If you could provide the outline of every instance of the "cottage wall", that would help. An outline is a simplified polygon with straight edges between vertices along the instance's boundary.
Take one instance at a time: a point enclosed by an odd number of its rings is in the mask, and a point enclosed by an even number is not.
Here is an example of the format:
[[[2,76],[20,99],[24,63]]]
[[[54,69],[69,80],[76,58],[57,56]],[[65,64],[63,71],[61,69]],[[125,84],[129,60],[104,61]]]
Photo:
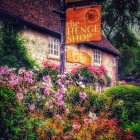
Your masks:
[[[50,36],[45,34],[34,31],[33,30],[25,29],[20,33],[21,37],[25,40],[25,45],[29,55],[41,66],[43,66],[43,62],[47,61],[54,64],[60,64],[60,57],[56,58],[49,55],[48,52],[48,39]],[[108,53],[104,51],[102,51],[101,60],[101,65],[105,66],[105,67],[107,70],[109,76],[111,77],[112,81],[112,85],[114,85],[116,84],[117,76],[116,77],[117,71],[117,62],[116,57],[111,54]],[[93,51],[94,53],[94,48],[89,47],[82,45],[83,46],[75,45],[67,45],[66,48],[66,50],[73,47],[73,48],[77,48],[77,50],[82,50],[89,54],[92,58],[91,64],[98,67],[98,66],[93,63],[94,58]],[[71,71],[72,68],[77,67],[82,64],[76,63],[74,63],[66,62],[66,67],[68,71]]]
[[[41,67],[42,65],[42,64],[46,59],[47,61],[48,55],[48,36],[44,35],[46,34],[41,34],[38,32],[31,30],[27,29],[26,31],[26,29],[21,32],[20,33],[20,34],[23,39],[25,43],[25,46],[28,52],[28,54],[32,59],[36,61],[36,63],[40,65]]]
[[[59,65],[60,63],[60,56],[57,58],[53,57],[48,54],[48,40],[50,36],[36,31],[31,29],[26,28],[19,33],[20,35],[23,39],[25,43],[25,46],[27,50],[28,54],[32,59],[36,61],[36,63],[42,67],[43,66],[43,62],[47,61],[54,64]],[[101,64],[102,65],[106,67],[109,76],[112,80],[112,86],[116,84],[117,78],[117,60],[116,56],[113,55],[104,51],[102,51]],[[82,45],[83,46],[75,45],[67,45],[66,48],[66,50],[73,47],[73,48],[77,48],[77,50],[83,50],[89,54],[92,58],[92,60],[91,64],[92,64],[95,66],[93,62],[94,58],[93,57],[94,48],[89,47]],[[80,63],[75,63],[67,62],[66,60],[66,67],[68,71],[71,71],[72,69],[81,65]],[[3,24],[1,20],[0,22],[0,26],[1,28]]]
[[[112,84],[111,82],[112,86],[116,85],[117,77],[117,58],[111,54],[107,53],[102,51],[102,65],[105,66],[106,70],[107,68],[107,72],[109,76],[112,80]]]

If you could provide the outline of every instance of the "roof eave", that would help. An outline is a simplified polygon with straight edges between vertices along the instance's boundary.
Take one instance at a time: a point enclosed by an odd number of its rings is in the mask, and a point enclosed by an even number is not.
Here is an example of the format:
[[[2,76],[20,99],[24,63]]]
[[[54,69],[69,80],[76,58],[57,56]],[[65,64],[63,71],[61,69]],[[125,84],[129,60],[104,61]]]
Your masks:
[[[26,25],[33,28],[34,29],[38,31],[40,31],[44,33],[49,33],[49,34],[59,38],[61,37],[61,33],[59,32],[57,32],[48,28],[42,26],[35,23],[33,23],[29,21],[22,18],[21,17],[14,14],[8,12],[2,9],[0,9],[0,14],[3,14],[9,17],[15,18],[16,19],[20,21]],[[102,47],[104,46],[100,47],[97,45],[93,45],[92,43],[88,42],[86,43],[81,43],[84,44],[88,44],[86,45],[91,46],[98,49],[106,51],[118,56],[121,56],[121,54],[118,50],[118,53],[117,51],[113,51],[109,49]]]
[[[119,52],[111,50],[103,47],[104,46],[100,47],[97,45],[93,45],[93,44],[89,42],[87,43],[83,43],[85,44],[92,47],[96,48],[100,50],[103,50],[112,54],[116,56],[121,56],[121,53],[118,51]]]
[[[23,24],[33,28],[37,30],[45,33],[50,33],[48,34],[53,35],[59,38],[61,37],[61,34],[60,33],[48,28],[42,26],[35,23],[33,23],[29,21],[22,18],[21,17],[14,14],[8,12],[2,9],[0,9],[0,14],[3,14],[5,16],[15,18],[17,20],[23,22],[21,23],[25,23]]]

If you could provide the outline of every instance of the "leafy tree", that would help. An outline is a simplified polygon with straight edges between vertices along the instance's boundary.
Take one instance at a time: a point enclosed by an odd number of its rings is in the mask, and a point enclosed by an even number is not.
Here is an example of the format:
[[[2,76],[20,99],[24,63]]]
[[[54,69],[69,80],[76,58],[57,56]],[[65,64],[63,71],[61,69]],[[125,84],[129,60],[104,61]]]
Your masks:
[[[11,20],[10,22],[6,20],[5,20],[0,29],[0,61],[0,65],[3,66],[8,65],[6,66],[17,68],[24,67],[28,68],[32,68],[34,65],[34,61],[29,58],[26,51],[23,40],[19,37],[18,33],[21,27],[21,26],[16,24],[15,22]]]
[[[133,28],[135,24],[139,25],[139,21],[140,17],[139,9],[140,7],[139,0],[130,0],[132,1],[124,0],[102,0],[104,1],[101,0],[103,7],[103,13],[102,18],[103,18],[102,22],[103,30],[108,40],[109,39],[115,47],[119,49],[122,54],[122,55],[119,62],[119,68],[120,78],[124,78],[127,74],[133,73],[133,75],[136,75],[140,69],[140,64],[139,59],[140,61],[140,54],[139,56],[140,50],[140,46],[138,42],[138,38],[137,40],[134,33],[131,29],[132,26]]]

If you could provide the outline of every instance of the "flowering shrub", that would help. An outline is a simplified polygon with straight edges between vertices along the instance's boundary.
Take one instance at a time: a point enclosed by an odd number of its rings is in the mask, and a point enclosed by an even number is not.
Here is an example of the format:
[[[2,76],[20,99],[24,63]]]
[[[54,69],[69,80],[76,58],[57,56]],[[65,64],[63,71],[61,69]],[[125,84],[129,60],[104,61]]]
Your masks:
[[[114,119],[108,119],[100,117],[96,117],[96,115],[80,116],[76,116],[73,118],[67,118],[67,115],[63,114],[62,116],[52,117],[54,118],[49,119],[49,121],[45,123],[43,127],[41,128],[40,129],[39,133],[42,132],[39,138],[40,139],[53,139],[51,140],[58,139],[70,139],[68,140],[74,139],[78,139],[91,140],[95,139],[99,140],[104,139],[123,140],[136,140],[136,138],[132,136],[133,135],[129,132],[125,132],[118,124],[118,120]]]
[[[59,73],[60,75],[60,65],[56,65],[52,64],[47,61],[46,60],[43,64],[43,66],[44,68],[38,72],[38,78],[40,79],[44,76],[48,75],[52,78],[52,82],[55,83],[56,83],[57,79],[58,79],[57,76]]]
[[[60,69],[60,65],[58,65],[52,64],[47,61],[43,62],[44,69],[45,68],[50,68],[52,70],[59,70]]]
[[[110,78],[107,76],[107,72],[104,66],[97,67],[99,68],[89,65],[85,66],[81,66],[77,68],[72,69],[71,74],[72,74],[72,78],[77,81],[78,80],[82,81],[85,84],[90,83],[94,84],[92,83],[96,84],[94,83],[100,83],[100,85],[106,85],[108,86],[111,82]]]
[[[24,105],[20,103],[21,99],[21,96],[19,101],[18,99],[17,101],[16,93],[12,89],[8,87],[4,84],[0,84],[0,139],[31,139],[31,140],[35,139],[36,135],[37,134],[33,131],[34,125],[28,114],[29,113],[24,112]]]
[[[83,78],[79,74],[79,79],[75,82],[72,77],[67,74],[60,75],[56,75],[56,79],[55,84],[52,80],[53,76],[52,78],[50,74],[40,76],[39,78],[40,72],[35,69],[32,71],[28,71],[22,68],[17,72],[7,67],[0,67],[0,83],[11,88],[12,89],[11,93],[13,97],[10,100],[11,104],[13,103],[18,107],[22,107],[17,114],[23,113],[23,117],[29,120],[30,129],[25,127],[24,126],[24,130],[20,129],[16,130],[15,138],[18,136],[20,137],[20,132],[22,132],[23,137],[29,134],[27,131],[26,135],[24,132],[29,130],[29,132],[34,140],[36,131],[37,134],[36,139],[84,139],[88,140],[97,139],[115,139],[113,140],[131,139],[135,140],[131,132],[126,133],[119,125],[121,124],[120,122],[121,118],[116,119],[115,113],[110,108],[110,104],[108,101],[109,97],[104,94],[96,94],[91,85],[85,85]],[[99,71],[92,73],[95,76],[105,73],[105,70],[101,67]],[[4,135],[8,134],[7,137],[12,137],[11,131],[13,133],[12,129],[9,129],[10,132],[5,131]],[[15,117],[14,123],[10,123],[13,128],[15,127],[15,123],[21,119]],[[3,113],[6,109],[10,110],[8,100],[6,106],[2,112]],[[2,93],[1,95],[5,98],[7,94],[3,94],[4,89],[1,89]],[[34,122],[30,122],[31,119]],[[5,121],[4,124],[8,124]],[[32,133],[34,127],[34,132]],[[14,108],[11,110],[14,111]]]
[[[42,86],[40,82],[37,82],[37,75],[35,71],[28,71],[23,68],[19,69],[17,74],[16,71],[8,68],[9,67],[0,67],[0,83],[4,84],[4,85],[8,86],[13,89],[16,93],[16,97],[18,101],[23,103],[28,111],[29,106],[33,104],[37,106],[42,109],[43,105],[44,97],[41,93],[42,93],[41,89],[41,85]],[[40,89],[39,87],[40,85]]]

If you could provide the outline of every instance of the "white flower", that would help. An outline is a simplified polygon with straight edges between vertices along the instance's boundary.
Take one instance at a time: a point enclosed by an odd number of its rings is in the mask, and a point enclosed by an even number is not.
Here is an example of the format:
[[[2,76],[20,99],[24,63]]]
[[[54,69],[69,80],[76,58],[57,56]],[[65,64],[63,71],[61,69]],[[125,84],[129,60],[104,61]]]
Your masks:
[[[34,68],[34,70],[37,71],[39,71],[39,67],[38,69],[35,65]]]
[[[52,105],[48,108],[53,109],[55,107]]]
[[[88,116],[93,119],[96,119],[97,117],[95,113],[89,112],[89,115]]]
[[[85,88],[85,85],[82,85],[79,87],[84,88]]]
[[[65,71],[64,74],[68,74],[68,71]]]
[[[81,88],[85,88],[85,85],[81,82],[77,82],[77,83]]]

